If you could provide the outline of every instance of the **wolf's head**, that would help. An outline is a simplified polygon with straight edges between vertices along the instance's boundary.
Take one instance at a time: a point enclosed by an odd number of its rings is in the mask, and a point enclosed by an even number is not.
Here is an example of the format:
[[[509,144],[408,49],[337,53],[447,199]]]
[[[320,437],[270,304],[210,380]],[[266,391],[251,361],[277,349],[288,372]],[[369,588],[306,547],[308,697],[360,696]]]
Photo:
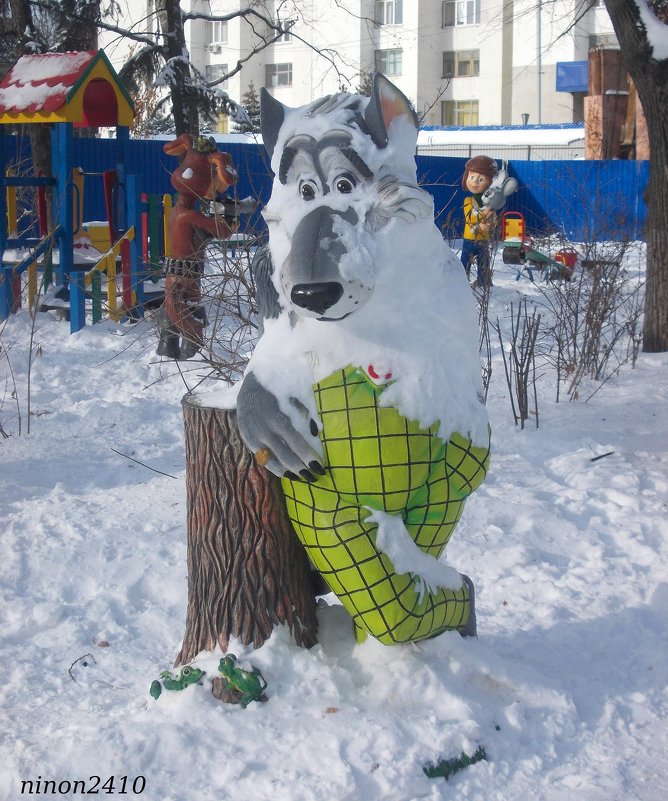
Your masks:
[[[381,265],[378,255],[379,245],[391,234],[393,221],[400,219],[410,222],[433,214],[432,198],[417,187],[414,157],[418,120],[407,98],[384,75],[374,75],[372,97],[340,93],[296,109],[287,108],[262,90],[262,133],[275,176],[272,197],[263,214],[269,227],[275,286],[282,305],[301,315],[329,321],[343,319],[363,306],[372,296]]]
[[[482,205],[496,212],[501,210],[505,204],[507,197],[518,189],[518,181],[514,178],[509,176],[505,164],[502,169],[498,171],[491,184],[482,195]]]

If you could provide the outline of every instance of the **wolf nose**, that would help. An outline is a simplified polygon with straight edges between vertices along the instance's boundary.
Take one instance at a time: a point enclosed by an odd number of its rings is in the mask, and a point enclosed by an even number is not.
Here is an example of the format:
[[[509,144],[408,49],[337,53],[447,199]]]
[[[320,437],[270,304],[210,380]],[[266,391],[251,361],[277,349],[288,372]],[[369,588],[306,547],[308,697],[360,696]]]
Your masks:
[[[299,284],[294,286],[291,291],[291,299],[294,304],[300,307],[319,314],[323,314],[328,309],[337,303],[343,294],[343,288],[341,284],[337,282],[315,282],[317,283]]]

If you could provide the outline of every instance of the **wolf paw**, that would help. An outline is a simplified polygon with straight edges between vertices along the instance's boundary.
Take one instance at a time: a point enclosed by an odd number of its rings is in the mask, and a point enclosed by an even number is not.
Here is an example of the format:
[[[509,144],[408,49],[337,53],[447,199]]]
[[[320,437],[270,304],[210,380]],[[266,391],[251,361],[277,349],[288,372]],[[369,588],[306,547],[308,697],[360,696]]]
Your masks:
[[[289,416],[281,410],[276,396],[260,384],[254,374],[250,372],[245,377],[239,392],[237,403],[237,421],[241,436],[247,446],[270,472],[278,476],[286,476],[294,480],[301,478],[310,482],[316,480],[316,476],[325,474],[321,457],[294,426]],[[317,426],[314,421],[310,421],[311,434],[317,434]],[[297,401],[294,405],[301,411],[306,408]]]

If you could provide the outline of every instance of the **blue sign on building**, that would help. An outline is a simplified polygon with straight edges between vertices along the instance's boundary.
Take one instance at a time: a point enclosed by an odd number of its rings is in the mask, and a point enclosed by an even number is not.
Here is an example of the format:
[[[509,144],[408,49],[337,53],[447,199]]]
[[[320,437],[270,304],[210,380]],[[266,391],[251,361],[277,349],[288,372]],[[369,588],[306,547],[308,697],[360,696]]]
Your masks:
[[[556,67],[556,91],[561,92],[588,92],[588,61],[584,61],[562,62],[557,62]]]

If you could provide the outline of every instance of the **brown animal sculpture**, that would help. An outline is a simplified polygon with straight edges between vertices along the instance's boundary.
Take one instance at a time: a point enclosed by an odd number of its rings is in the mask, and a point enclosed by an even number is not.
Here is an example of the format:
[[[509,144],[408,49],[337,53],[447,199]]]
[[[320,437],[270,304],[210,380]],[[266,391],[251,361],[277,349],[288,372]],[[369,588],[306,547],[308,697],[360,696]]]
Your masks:
[[[171,183],[178,194],[168,219],[168,232],[171,255],[165,261],[165,304],[159,313],[160,337],[157,353],[175,359],[190,359],[203,344],[203,331],[207,317],[201,302],[201,278],[203,271],[203,254],[206,243],[210,238],[227,239],[237,228],[238,223],[216,215],[208,216],[198,210],[200,200],[213,200],[237,182],[238,177],[230,155],[217,150],[214,139],[183,134],[175,140],[164,145],[163,152],[178,157],[183,156],[182,160],[171,176]]]

